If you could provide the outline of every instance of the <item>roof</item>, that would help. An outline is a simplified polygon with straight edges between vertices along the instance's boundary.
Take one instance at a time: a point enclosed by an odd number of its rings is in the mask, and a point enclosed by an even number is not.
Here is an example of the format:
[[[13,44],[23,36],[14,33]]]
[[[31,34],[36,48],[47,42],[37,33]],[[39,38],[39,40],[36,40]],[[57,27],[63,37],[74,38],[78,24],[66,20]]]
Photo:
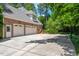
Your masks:
[[[35,13],[31,10],[29,11],[24,8],[25,7],[20,7],[19,6],[18,11],[21,11],[27,14],[34,14],[35,16]]]
[[[13,19],[21,21],[30,23],[38,25],[42,25],[42,23],[37,19],[30,19],[26,14],[36,15],[35,14],[33,11],[29,11],[24,8],[25,7],[13,8],[15,7],[8,5],[10,4],[7,4],[5,5],[7,9],[11,10],[13,13],[3,12],[3,16],[7,18]],[[34,22],[34,20],[35,20],[35,21]],[[35,22],[36,21],[38,22]]]

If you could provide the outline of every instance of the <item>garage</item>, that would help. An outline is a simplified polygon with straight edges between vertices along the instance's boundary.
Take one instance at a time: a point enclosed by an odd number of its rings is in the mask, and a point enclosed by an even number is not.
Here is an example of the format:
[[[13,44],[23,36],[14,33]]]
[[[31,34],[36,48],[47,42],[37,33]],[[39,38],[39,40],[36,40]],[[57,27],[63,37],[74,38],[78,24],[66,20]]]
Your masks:
[[[13,36],[17,36],[24,35],[24,25],[20,24],[16,24],[14,25],[13,26]]]
[[[23,7],[16,8],[8,4],[6,4],[4,5],[5,9],[3,13],[3,19],[4,17],[3,21],[4,19],[3,24],[4,24],[3,27],[3,36],[4,38],[13,37],[27,35],[36,34],[42,32],[39,30],[43,28],[41,28],[43,25],[38,19],[36,15],[33,11],[29,11],[27,10]]]
[[[25,29],[25,33],[26,35],[29,34],[33,34],[37,33],[37,28],[33,26],[26,25]]]

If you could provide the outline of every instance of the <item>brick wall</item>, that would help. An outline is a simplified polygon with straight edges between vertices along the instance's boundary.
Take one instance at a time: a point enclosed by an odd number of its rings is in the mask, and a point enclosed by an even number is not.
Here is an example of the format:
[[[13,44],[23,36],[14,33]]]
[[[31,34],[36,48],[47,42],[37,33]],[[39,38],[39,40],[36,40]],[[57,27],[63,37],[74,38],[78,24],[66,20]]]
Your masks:
[[[36,26],[37,28],[37,33],[40,33],[42,30],[42,26],[37,25],[26,22],[16,20],[7,18],[4,18],[4,24],[22,24],[27,25]]]

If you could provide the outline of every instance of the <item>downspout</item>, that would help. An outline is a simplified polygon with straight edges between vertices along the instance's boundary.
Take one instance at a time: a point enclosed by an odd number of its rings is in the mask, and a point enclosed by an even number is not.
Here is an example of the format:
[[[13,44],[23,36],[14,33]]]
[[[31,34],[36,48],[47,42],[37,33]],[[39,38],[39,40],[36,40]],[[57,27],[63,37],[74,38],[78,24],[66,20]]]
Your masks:
[[[4,22],[4,17],[3,19],[3,30],[2,28],[3,32],[3,38],[5,38],[5,32],[4,34],[5,30],[4,32],[5,28],[4,25],[5,27]]]

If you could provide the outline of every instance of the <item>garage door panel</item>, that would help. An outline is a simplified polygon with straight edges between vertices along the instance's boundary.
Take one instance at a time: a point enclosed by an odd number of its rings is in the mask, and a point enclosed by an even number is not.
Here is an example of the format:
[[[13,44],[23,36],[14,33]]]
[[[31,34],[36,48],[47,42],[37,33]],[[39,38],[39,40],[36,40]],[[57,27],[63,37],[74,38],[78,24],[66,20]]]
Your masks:
[[[13,30],[13,36],[25,35],[24,34],[24,26],[22,25],[14,25]]]
[[[25,30],[25,34],[30,34],[30,28],[26,27]]]
[[[34,27],[26,27],[25,29],[25,33],[28,34],[33,34],[37,33],[37,29]]]
[[[37,29],[35,28],[33,28],[32,33],[37,33]]]

